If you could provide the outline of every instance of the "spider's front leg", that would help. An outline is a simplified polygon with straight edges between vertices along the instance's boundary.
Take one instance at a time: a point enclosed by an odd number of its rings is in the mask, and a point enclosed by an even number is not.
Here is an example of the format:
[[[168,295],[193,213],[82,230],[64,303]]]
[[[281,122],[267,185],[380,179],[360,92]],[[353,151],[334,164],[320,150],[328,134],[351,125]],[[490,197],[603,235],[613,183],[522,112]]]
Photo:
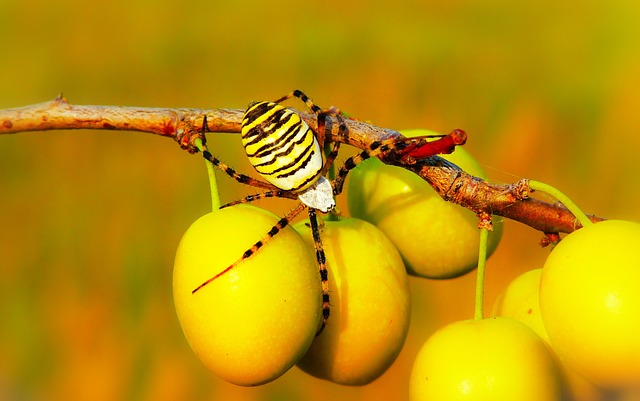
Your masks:
[[[336,177],[332,183],[334,195],[338,195],[342,192],[344,184],[349,172],[357,166],[358,164],[371,157],[385,156],[395,152],[395,157],[407,164],[414,164],[416,160],[425,158],[440,154],[449,153],[453,152],[456,146],[463,145],[466,141],[467,135],[463,130],[457,129],[446,135],[431,135],[409,138],[404,137],[372,142],[367,149],[358,154],[347,159],[339,170]],[[427,140],[433,138],[439,138],[432,141]]]

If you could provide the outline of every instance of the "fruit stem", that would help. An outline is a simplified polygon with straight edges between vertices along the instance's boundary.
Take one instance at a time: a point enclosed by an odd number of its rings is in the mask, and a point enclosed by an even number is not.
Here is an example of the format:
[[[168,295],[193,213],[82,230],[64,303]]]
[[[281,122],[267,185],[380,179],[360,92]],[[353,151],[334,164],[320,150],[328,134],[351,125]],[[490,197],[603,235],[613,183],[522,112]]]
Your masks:
[[[580,223],[584,227],[593,224],[593,223],[585,213],[567,196],[559,190],[547,184],[537,181],[533,180],[529,180],[529,187],[533,190],[541,191],[549,194],[554,197],[564,205],[575,217]]]
[[[212,211],[220,209],[221,204],[215,172],[216,169],[212,163],[205,159],[205,163],[207,170],[210,188],[211,197]],[[195,145],[201,153],[203,151],[202,142],[200,138],[196,138],[194,142]]]
[[[475,311],[474,316],[474,320],[482,320],[484,317],[484,291],[485,271],[487,252],[489,230],[485,228],[480,228],[480,240],[478,261],[476,283]]]

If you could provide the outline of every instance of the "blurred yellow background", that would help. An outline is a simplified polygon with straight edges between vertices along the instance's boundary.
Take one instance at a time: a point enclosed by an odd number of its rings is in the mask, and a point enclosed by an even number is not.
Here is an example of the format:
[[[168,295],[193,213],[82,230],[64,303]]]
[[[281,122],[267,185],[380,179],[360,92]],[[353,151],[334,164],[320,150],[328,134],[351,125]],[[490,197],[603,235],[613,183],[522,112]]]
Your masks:
[[[98,2],[82,0],[3,0],[0,4],[0,109],[48,101],[62,91],[71,103],[168,107],[243,108],[252,100],[273,100],[299,87],[322,107],[337,106],[358,118],[394,129],[427,128],[443,132],[462,127],[470,134],[467,146],[495,181],[512,182],[526,176],[561,188],[586,211],[612,218],[640,220],[638,179],[640,134],[640,4],[634,1],[396,1],[312,2],[115,0]],[[310,377],[295,368],[276,382],[257,388],[238,388],[212,376],[190,351],[176,319],[171,296],[172,259],[181,234],[210,207],[205,169],[201,157],[187,154],[171,140],[140,133],[84,131],[0,135],[0,399],[15,400],[406,400],[409,369],[421,343],[437,328],[449,322],[472,317],[474,274],[446,282],[411,279],[414,307],[412,325],[405,348],[392,368],[380,380],[361,388],[344,387]],[[507,222],[502,243],[488,265],[487,310],[505,284],[522,271],[540,267],[549,251],[538,247],[539,234],[517,223]],[[210,135],[210,144],[216,154],[243,172],[251,172],[235,135]],[[251,189],[221,177],[223,202],[251,193]],[[279,214],[293,206],[289,201],[262,203]]]

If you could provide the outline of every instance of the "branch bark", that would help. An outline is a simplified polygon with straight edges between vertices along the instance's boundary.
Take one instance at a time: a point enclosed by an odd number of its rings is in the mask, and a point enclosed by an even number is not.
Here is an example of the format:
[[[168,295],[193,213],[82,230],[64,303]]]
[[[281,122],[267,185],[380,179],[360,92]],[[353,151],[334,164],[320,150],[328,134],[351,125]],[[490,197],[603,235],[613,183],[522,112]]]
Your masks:
[[[139,131],[172,138],[184,149],[191,153],[198,152],[193,141],[200,135],[205,114],[209,132],[240,133],[243,110],[235,109],[143,108],[137,107],[72,105],[61,95],[52,101],[18,108],[0,110],[0,134],[68,129],[95,129]],[[497,215],[520,222],[544,233],[568,233],[580,228],[580,224],[570,212],[560,204],[552,204],[530,197],[531,190],[526,179],[513,184],[494,184],[468,174],[455,165],[438,156],[433,156],[410,163],[386,153],[380,158],[383,162],[411,170],[427,181],[443,199],[460,205],[473,211],[479,216],[481,224],[491,215]],[[366,150],[372,142],[403,137],[398,131],[377,127],[363,122],[347,119],[348,136],[339,134],[337,121],[328,117],[325,135],[333,141],[339,141]],[[300,113],[301,117],[315,130],[317,121],[315,114]],[[599,217],[589,216],[594,221],[603,220]]]

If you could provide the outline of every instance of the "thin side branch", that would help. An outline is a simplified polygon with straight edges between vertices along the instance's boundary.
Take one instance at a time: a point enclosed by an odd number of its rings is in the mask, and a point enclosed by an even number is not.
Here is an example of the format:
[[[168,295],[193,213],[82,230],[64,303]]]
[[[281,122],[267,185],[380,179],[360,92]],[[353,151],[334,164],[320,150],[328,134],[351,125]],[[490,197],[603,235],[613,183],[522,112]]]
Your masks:
[[[72,105],[61,95],[53,101],[17,108],[0,110],[0,134],[68,129],[95,129],[139,131],[172,138],[184,149],[192,153],[198,152],[193,141],[200,135],[205,115],[209,132],[240,133],[243,110],[233,109],[142,108],[136,107]],[[486,220],[486,215],[499,215],[522,223],[544,233],[570,233],[581,226],[571,213],[561,205],[544,202],[530,197],[530,190],[527,180],[505,185],[491,183],[468,174],[453,164],[438,156],[434,156],[411,162],[387,154],[380,158],[383,162],[411,170],[427,181],[443,199],[467,208],[478,214],[481,222]],[[372,142],[403,137],[399,132],[350,119],[346,120],[349,135],[339,133],[337,121],[328,117],[325,134],[333,141],[341,142],[366,150]],[[299,113],[313,129],[317,129],[315,114]],[[602,218],[590,216],[594,222]]]

